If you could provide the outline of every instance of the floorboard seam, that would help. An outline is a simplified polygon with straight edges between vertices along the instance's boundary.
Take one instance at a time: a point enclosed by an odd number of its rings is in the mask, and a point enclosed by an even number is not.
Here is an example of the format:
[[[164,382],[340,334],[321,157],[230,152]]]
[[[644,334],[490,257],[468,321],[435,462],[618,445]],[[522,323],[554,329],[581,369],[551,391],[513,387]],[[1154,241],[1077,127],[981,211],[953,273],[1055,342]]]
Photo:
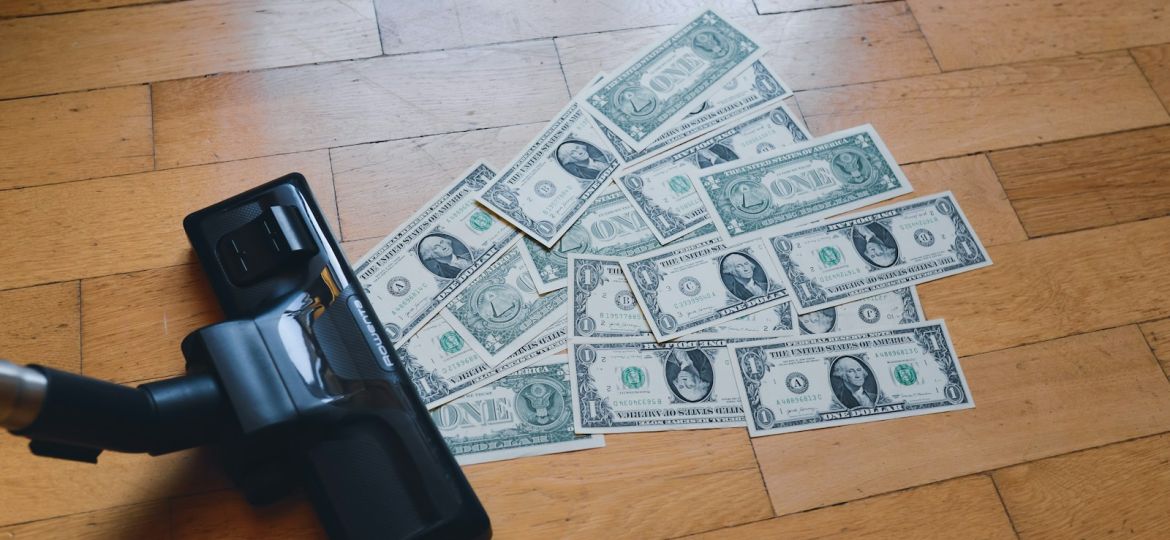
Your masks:
[[[1021,538],[1017,527],[1006,502],[1003,498],[1000,488],[992,472],[988,472],[984,474],[991,482],[998,498],[1002,508],[1017,539]]]
[[[155,106],[153,98],[153,83],[147,83],[148,97],[148,106],[150,117],[150,136],[152,156],[152,171],[158,170],[157,153],[156,128],[156,115],[154,114]]]
[[[72,14],[95,11],[106,11],[118,9],[170,4],[174,3],[178,3],[185,0],[143,0],[139,2],[122,5],[77,9],[55,12],[5,16],[0,17],[0,21],[7,21],[40,17],[47,17]]]
[[[936,67],[940,74],[944,72],[936,54],[933,49],[933,46],[928,37],[925,33],[920,22],[915,14],[911,5],[907,2],[905,5],[906,10],[910,14],[916,25],[916,28],[922,37],[934,62]]]
[[[1153,86],[1153,83],[1149,75],[1133,53],[1133,47],[1125,50],[1126,51],[1142,75],[1151,91],[1161,104],[1164,110],[1170,115],[1170,103],[1162,99],[1162,97]]]
[[[567,75],[564,68],[563,60],[559,51],[559,46],[557,43],[555,36],[552,40],[554,46],[554,50],[557,56],[558,66],[562,75],[562,78],[568,95],[568,99],[572,100],[574,94],[571,89],[568,82]]]
[[[337,179],[333,167],[332,150],[327,151],[327,159],[329,164],[331,184],[334,200],[335,213],[337,221],[337,227],[336,236],[339,240],[339,243],[345,241],[344,233],[341,216],[339,199],[337,185]]]

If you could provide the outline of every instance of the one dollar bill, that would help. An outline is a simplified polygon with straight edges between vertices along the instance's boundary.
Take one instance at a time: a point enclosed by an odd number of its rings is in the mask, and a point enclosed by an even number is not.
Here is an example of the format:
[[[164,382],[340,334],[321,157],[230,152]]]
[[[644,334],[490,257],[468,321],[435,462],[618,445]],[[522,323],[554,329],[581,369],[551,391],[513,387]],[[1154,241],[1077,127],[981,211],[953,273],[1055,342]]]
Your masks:
[[[864,125],[813,139],[752,161],[739,161],[705,170],[699,180],[699,194],[712,220],[726,239],[748,235],[765,229],[802,224],[859,208],[910,192],[911,185],[872,126]]]
[[[656,140],[665,130],[689,113],[724,81],[741,72],[762,56],[764,49],[730,21],[710,10],[702,12],[663,41],[650,47],[598,84],[586,90],[580,101],[598,121],[636,150],[644,149]]]
[[[554,323],[500,363],[494,365],[485,360],[447,321],[443,316],[436,316],[429,321],[413,336],[396,347],[396,351],[412,382],[427,408],[434,408],[454,400],[484,385],[494,381],[530,363],[564,350],[567,343],[566,322],[563,318]]]
[[[991,265],[989,256],[950,191],[875,209],[854,216],[802,227],[768,238],[798,312],[803,314],[903,287]]]
[[[669,243],[701,227],[710,226],[711,221],[695,186],[704,170],[729,163],[751,161],[760,156],[774,153],[778,149],[810,139],[806,129],[798,123],[782,103],[765,111],[747,118],[726,129],[686,144],[622,173],[617,183],[661,243]]]
[[[623,163],[611,149],[607,140],[577,102],[571,101],[527,147],[478,195],[477,200],[545,246],[552,247],[602,191],[602,187]]]
[[[928,321],[883,331],[733,344],[729,345],[734,359],[737,386],[746,409],[749,432],[752,437],[970,408],[975,406],[945,324],[941,321]]]
[[[476,204],[474,198],[496,175],[484,163],[479,163],[460,176],[458,180],[432,199],[417,213],[359,260],[355,271],[390,339],[399,342],[409,337],[440,311],[447,302],[467,286],[470,278],[501,255],[505,247],[519,235],[518,231]]]
[[[642,341],[610,343],[571,342],[569,350],[574,413],[577,433],[609,433],[744,426],[744,412],[736,388],[726,340],[657,343]]]
[[[575,433],[568,367],[564,353],[523,367],[519,370],[431,412],[431,417],[457,461],[462,465],[603,447],[605,438],[601,435],[581,435]]]
[[[669,340],[775,306],[786,300],[788,293],[782,283],[778,269],[763,239],[753,239],[733,245],[726,245],[718,237],[708,236],[688,242],[673,244],[659,250],[620,261],[621,267],[657,341]]]
[[[513,244],[499,259],[476,276],[465,289],[453,298],[441,313],[454,330],[488,363],[495,366],[523,347],[553,323],[563,317],[566,293],[563,289],[544,295],[539,294],[527,269],[521,260],[517,245]]]

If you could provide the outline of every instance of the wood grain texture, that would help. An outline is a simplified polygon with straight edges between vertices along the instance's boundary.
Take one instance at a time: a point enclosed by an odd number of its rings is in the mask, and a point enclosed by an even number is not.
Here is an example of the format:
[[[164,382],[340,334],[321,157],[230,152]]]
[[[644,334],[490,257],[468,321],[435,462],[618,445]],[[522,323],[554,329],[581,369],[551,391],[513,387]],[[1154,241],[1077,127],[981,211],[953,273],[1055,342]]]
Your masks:
[[[497,128],[332,149],[331,154],[343,235],[346,240],[385,236],[415,212],[423,209],[425,203],[464,173],[478,160],[482,159],[499,174],[545,126],[542,122],[501,128]]]
[[[1170,435],[1162,435],[1015,466],[994,472],[994,478],[1021,538],[1165,538],[1170,522],[1165,496],[1170,487]]]
[[[1162,366],[1164,372],[1170,377],[1170,319],[1163,319],[1163,320],[1142,324],[1140,327],[1152,351]]]
[[[1170,214],[1170,182],[1165,173],[1170,166],[1170,126],[990,153],[990,159],[1029,236],[1033,237],[1104,226]]]
[[[751,0],[656,0],[614,3],[582,3],[551,0],[511,0],[504,2],[467,2],[460,0],[440,0],[421,2],[404,2],[389,0],[376,0],[378,20],[385,52],[390,54],[470,46],[649,26],[682,24],[702,9],[712,8],[729,17],[755,16],[756,12]]]
[[[145,171],[153,169],[153,148],[149,89],[146,85],[0,102],[0,156],[0,189],[4,189]]]
[[[1100,2],[1092,0],[1042,0],[1026,2],[1007,2],[1000,0],[965,0],[961,2],[942,0],[908,0],[941,66],[948,70],[1074,55],[1162,43],[1170,37],[1170,6],[1163,0],[1120,0],[1112,2]]]
[[[156,457],[150,455],[106,453],[101,456],[98,465],[38,457],[31,454],[27,447],[27,439],[6,435],[0,438],[0,461],[3,465],[4,489],[0,491],[0,526],[165,499],[171,497],[227,488],[231,483],[212,463],[207,455],[192,450]]]
[[[967,539],[1006,539],[1016,537],[991,480],[985,476],[972,476],[839,505],[688,537],[694,540],[741,539],[745,538],[838,539],[946,538],[958,536]]]
[[[885,1],[889,0],[755,0],[756,6],[760,14],[768,14],[826,8]]]
[[[974,354],[1170,316],[1170,274],[1152,262],[1170,259],[1170,238],[1166,234],[1169,217],[996,246],[989,249],[993,265],[987,268],[920,285],[918,290],[929,318],[946,318],[958,351],[963,354]]]
[[[107,540],[119,539],[132,540],[138,539],[151,540],[169,538],[171,528],[169,502],[161,501],[113,508],[52,518],[8,527],[0,527],[0,538],[7,540]]]
[[[324,1],[198,0],[193,1],[81,12],[45,17],[20,18],[0,21],[0,71],[7,75],[0,80],[0,97],[16,97],[131,84],[227,72],[374,56],[381,53],[371,0]]]
[[[84,374],[101,379],[124,383],[181,375],[185,372],[185,360],[180,349],[181,342],[190,332],[223,319],[222,312],[199,265],[183,265],[171,267],[82,280],[82,352],[84,360]]]
[[[367,253],[377,245],[383,239],[380,237],[373,237],[364,239],[344,242],[340,246],[351,266],[355,266],[362,256]]]
[[[176,499],[172,503],[172,511],[174,518],[173,540],[199,540],[209,538],[224,540],[269,539],[296,540],[325,540],[326,536],[311,506],[302,494],[294,495],[271,505],[259,508],[250,506],[239,492],[234,490],[210,493]]]
[[[798,93],[797,99],[812,132],[822,134],[866,123],[874,124],[899,163],[905,163],[1112,132],[1167,123],[1170,119],[1130,56],[1123,52],[978,69]]]
[[[156,151],[159,168],[330,147],[548,120],[567,104],[568,98],[551,40],[533,42],[226,75],[161,83],[154,86]]]
[[[108,8],[153,3],[162,0],[7,0],[0,3],[0,17],[30,16]]]
[[[1164,431],[1170,428],[1170,384],[1158,369],[1137,327],[1128,326],[980,355],[963,357],[961,361],[976,405],[975,409],[753,439],[756,453],[778,515],[814,508]]]
[[[0,277],[0,290],[61,280],[100,276],[191,263],[194,258],[182,228],[182,219],[189,213],[290,172],[300,171],[308,178],[319,203],[336,231],[335,205],[327,151],[319,151],[180,169],[167,170],[0,192],[0,208],[13,209],[0,214],[0,253],[15,254],[6,260],[6,270]]]
[[[63,282],[54,284],[4,291],[0,291],[0,305],[5,306],[0,312],[0,358],[18,364],[37,364],[76,373],[81,371],[80,324],[80,296],[77,282]]]
[[[1170,111],[1170,44],[1134,49],[1130,51],[1138,63],[1146,77],[1166,108]]]
[[[905,3],[894,2],[740,19],[734,19],[769,50],[764,59],[783,80],[796,89],[815,88],[934,73],[939,72],[927,45]],[[618,68],[643,48],[669,35],[670,26],[556,38],[561,60],[570,89],[575,92],[582,88],[599,72]]]

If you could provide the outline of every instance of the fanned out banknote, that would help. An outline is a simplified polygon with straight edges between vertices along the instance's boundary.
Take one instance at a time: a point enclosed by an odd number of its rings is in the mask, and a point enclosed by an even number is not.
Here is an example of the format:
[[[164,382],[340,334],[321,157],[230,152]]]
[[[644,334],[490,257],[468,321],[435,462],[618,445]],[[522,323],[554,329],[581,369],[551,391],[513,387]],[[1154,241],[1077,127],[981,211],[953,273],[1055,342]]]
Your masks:
[[[803,314],[918,283],[924,282],[990,265],[992,261],[950,191],[869,210],[863,213],[793,229],[767,237],[797,311]]]
[[[441,310],[446,303],[467,286],[471,277],[499,257],[506,246],[519,236],[519,231],[475,203],[474,197],[496,176],[489,167],[481,162],[472,167],[364,256],[360,258],[355,271],[390,339],[396,343],[408,338]]]
[[[431,412],[431,417],[457,461],[462,465],[603,447],[604,435],[576,435],[567,360],[563,353],[530,364]]]
[[[602,187],[623,163],[589,116],[576,101],[571,101],[478,196],[477,200],[545,246],[552,247],[602,192]]]
[[[749,432],[752,437],[969,408],[975,406],[945,324],[941,320],[857,334],[841,334],[730,344],[737,386],[746,409]]]
[[[690,113],[722,84],[747,68],[764,54],[764,49],[730,21],[709,9],[700,13],[663,41],[649,47],[620,68],[610,72],[602,82],[587,89],[579,100],[594,118],[636,150],[642,150]]]
[[[911,185],[872,126],[865,125],[833,133],[791,146],[753,161],[742,160],[704,170],[698,182],[698,192],[710,218],[727,240],[772,228],[800,225],[883,201],[912,191]]]
[[[621,257],[572,254],[568,260],[572,277],[568,286],[569,312],[568,316],[570,338],[576,340],[586,339],[596,342],[621,342],[633,339],[652,339],[653,335],[647,321],[638,307],[631,288],[620,266]],[[686,335],[681,339],[713,339],[708,336],[758,339],[763,336],[773,337],[794,335],[794,313],[790,302],[783,302],[778,305],[748,314],[701,329],[694,333]]]
[[[633,203],[633,207],[646,222],[657,239],[665,245],[699,228],[711,226],[711,220],[695,186],[704,170],[729,163],[747,161],[774,153],[779,149],[810,139],[807,130],[796,121],[785,105],[779,104],[767,110],[735,122],[728,128],[686,143],[635,167],[627,167],[620,175],[616,183]]]
[[[732,119],[754,111],[772,107],[782,99],[792,95],[790,88],[761,60],[757,60],[741,72],[722,84],[677,123],[670,126],[644,149],[636,150],[598,121],[600,129],[629,166],[667,150],[673,146],[715,128]],[[595,80],[590,86],[596,85],[601,80]]]
[[[663,343],[633,340],[613,343],[570,342],[569,352],[574,414],[577,433],[610,433],[744,426],[744,413],[736,386],[726,340],[690,341]]]
[[[568,254],[579,253],[624,256],[653,250],[662,247],[649,227],[622,192],[611,184],[607,186],[599,197],[593,201],[577,221],[552,248],[547,248],[529,238],[522,240],[520,252],[532,275],[537,288],[542,293],[549,292],[566,286]],[[714,226],[710,225],[695,231],[695,236],[714,233]]]
[[[813,311],[797,317],[799,333],[805,335],[837,333],[850,334],[871,331],[877,329],[920,322],[925,319],[915,286],[908,286],[843,304]]]
[[[564,350],[567,343],[566,320],[562,318],[551,325],[500,363],[494,366],[483,359],[451,325],[440,315],[431,319],[413,336],[396,347],[397,354],[427,408],[433,408],[454,400],[478,388],[513,372],[530,363]]]
[[[779,270],[763,238],[757,238],[729,245],[713,235],[686,242],[676,243],[649,253],[623,259],[619,263],[631,286],[632,291],[656,339],[666,341],[755,312],[775,306],[786,300],[788,295],[780,279]]]
[[[522,348],[556,321],[564,317],[566,293],[563,289],[544,295],[539,294],[527,269],[521,260],[518,244],[512,244],[500,258],[473,278],[466,288],[450,301],[441,314],[461,338],[480,355],[482,360],[492,366],[498,365],[511,355]]]

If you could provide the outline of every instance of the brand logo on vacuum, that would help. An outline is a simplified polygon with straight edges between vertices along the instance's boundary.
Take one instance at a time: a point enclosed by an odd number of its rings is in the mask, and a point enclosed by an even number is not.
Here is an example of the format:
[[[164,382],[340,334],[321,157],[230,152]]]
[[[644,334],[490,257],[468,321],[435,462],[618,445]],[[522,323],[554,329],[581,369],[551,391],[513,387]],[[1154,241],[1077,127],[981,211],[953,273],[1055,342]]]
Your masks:
[[[360,302],[356,297],[350,297],[350,305],[358,314],[367,340],[373,351],[375,351],[379,359],[381,367],[388,371],[392,370],[393,363],[391,359],[389,351],[378,334],[374,323]]]

